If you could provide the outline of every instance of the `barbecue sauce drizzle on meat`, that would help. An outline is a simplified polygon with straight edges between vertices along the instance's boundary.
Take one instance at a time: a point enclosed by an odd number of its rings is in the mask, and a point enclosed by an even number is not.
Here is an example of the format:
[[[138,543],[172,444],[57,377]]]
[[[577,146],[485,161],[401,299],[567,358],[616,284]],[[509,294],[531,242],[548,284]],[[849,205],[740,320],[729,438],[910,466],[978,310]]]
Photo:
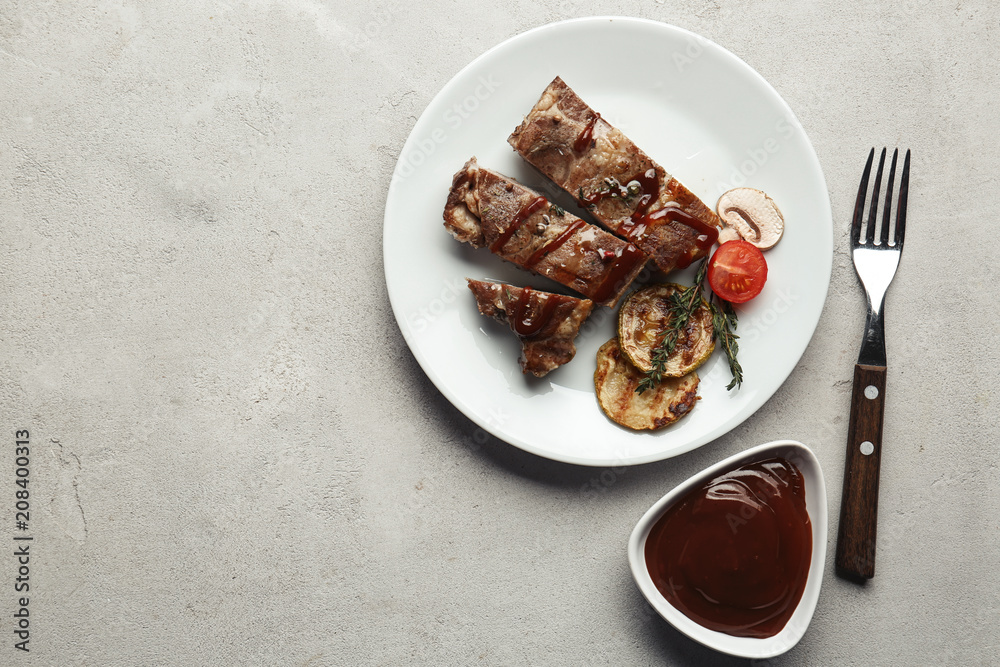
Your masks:
[[[608,274],[590,298],[598,302],[605,301],[619,289],[626,277],[636,265],[637,262],[644,262],[646,257],[637,247],[630,243],[623,248],[621,255],[616,258]]]
[[[635,267],[638,262],[643,262],[646,258],[643,252],[630,243],[626,245],[616,257],[605,278],[589,297],[599,302],[608,300],[621,286],[626,277]],[[527,287],[514,306],[511,318],[515,331],[520,335],[526,337],[536,334],[547,322],[555,305],[554,300],[550,299],[546,302],[540,317],[536,319],[526,318],[528,300]],[[490,246],[490,251],[499,252],[531,216],[543,208],[549,203],[546,198],[539,196],[522,207],[501,234]],[[547,255],[556,250],[569,240],[575,232],[587,224],[585,220],[579,219],[567,227],[555,238],[536,249],[523,265],[530,269],[536,265]]]
[[[511,221],[507,227],[494,242],[490,247],[490,251],[498,252],[513,236],[524,223],[532,215],[549,203],[546,198],[539,196],[521,208]]]
[[[541,311],[533,314],[529,308],[533,291],[531,287],[524,287],[517,300],[512,304],[509,314],[509,320],[515,333],[522,337],[530,337],[540,332],[551,319],[557,304],[557,299],[551,296],[545,297],[541,307]]]
[[[593,136],[593,132],[597,122],[601,119],[601,115],[598,113],[595,114],[578,136],[574,142],[573,147],[574,152],[579,154],[585,152],[590,146]]]
[[[660,184],[655,169],[651,168],[643,173],[632,178],[629,183],[633,181],[638,182],[639,186],[639,193],[640,197],[637,205],[631,217],[631,221],[634,225],[646,214],[649,208],[659,197]]]
[[[554,239],[548,242],[534,252],[524,264],[526,268],[532,268],[547,255],[562,246],[575,232],[586,224],[585,220],[580,219],[571,224],[558,236]]]
[[[694,241],[695,245],[704,253],[708,252],[718,239],[719,230],[715,227],[706,223],[675,206],[669,205],[641,217],[637,223],[622,225],[621,231],[628,238],[634,242],[640,240],[650,225],[664,219],[676,221],[694,230],[697,234]],[[678,259],[677,269],[683,269],[690,265],[693,255],[687,255]]]
[[[638,201],[628,221],[624,222],[618,230],[631,242],[641,242],[649,227],[665,219],[678,222],[694,230],[697,234],[694,244],[705,253],[714,245],[718,238],[718,229],[689,214],[677,206],[668,205],[652,212],[648,212],[650,206],[659,198],[660,182],[655,169],[651,168],[631,178],[625,186],[618,184],[582,197],[583,202],[587,205],[593,206],[608,197],[626,199],[631,196],[638,196]],[[634,193],[628,187],[635,182],[638,186],[638,191]],[[574,150],[587,128],[574,143]],[[677,268],[685,268],[686,264]]]
[[[519,210],[505,230],[495,241],[491,246],[491,250],[495,252],[501,249],[514,235],[527,220],[550,202],[543,197],[537,197]],[[563,230],[558,236],[539,247],[524,263],[525,268],[531,269],[535,266],[547,255],[555,251],[568,241],[578,229],[586,225],[584,220],[578,219]]]

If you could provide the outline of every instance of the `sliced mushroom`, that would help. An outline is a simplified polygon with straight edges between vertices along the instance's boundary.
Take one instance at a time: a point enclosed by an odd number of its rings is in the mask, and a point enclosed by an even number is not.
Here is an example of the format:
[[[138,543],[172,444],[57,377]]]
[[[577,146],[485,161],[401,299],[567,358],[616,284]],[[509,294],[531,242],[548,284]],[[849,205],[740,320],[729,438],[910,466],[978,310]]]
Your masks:
[[[728,191],[721,196],[717,205],[717,211],[725,226],[719,235],[719,243],[740,238],[744,239],[762,250],[770,249],[779,241],[783,233],[784,223],[782,214],[773,200],[764,192],[751,188],[737,188]]]

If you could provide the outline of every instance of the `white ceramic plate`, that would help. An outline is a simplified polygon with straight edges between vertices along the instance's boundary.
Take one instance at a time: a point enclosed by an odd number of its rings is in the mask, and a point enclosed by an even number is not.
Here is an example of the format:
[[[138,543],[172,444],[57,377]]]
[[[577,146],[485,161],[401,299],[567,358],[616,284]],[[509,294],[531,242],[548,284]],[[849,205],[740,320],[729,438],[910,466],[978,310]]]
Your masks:
[[[811,620],[817,604],[823,575],[827,542],[828,509],[824,478],[818,461],[813,453],[801,443],[785,440],[760,445],[722,461],[691,477],[664,496],[645,513],[632,532],[628,546],[629,563],[634,579],[645,598],[661,616],[690,638],[719,651],[748,658],[768,658],[788,651],[802,638]],[[733,636],[708,629],[689,618],[667,601],[653,583],[644,558],[646,540],[650,530],[660,516],[690,491],[717,476],[749,462],[762,460],[778,455],[793,463],[803,475],[807,509],[812,529],[812,556],[806,585],[797,607],[785,627],[775,636],[761,639]]]
[[[822,310],[830,278],[832,258],[832,222],[827,189],[815,152],[789,107],[762,77],[724,48],[683,29],[651,21],[627,18],[585,18],[547,25],[516,36],[485,53],[460,71],[429,104],[403,147],[387,196],[384,224],[384,264],[389,297],[404,338],[427,375],[456,407],[488,432],[527,451],[556,460],[587,465],[623,465],[654,461],[683,453],[723,435],[756,411],[787,378],[808,344]],[[518,366],[519,342],[509,330],[479,315],[465,278],[492,279],[566,292],[560,287],[453,239],[443,227],[442,213],[453,174],[473,155],[481,164],[522,181],[579,214],[578,208],[511,150],[505,141],[557,74],[587,102],[712,207],[723,190],[746,184],[770,193],[787,218],[784,238],[767,255],[770,277],[761,295],[740,309],[740,358],[746,379],[740,391],[726,392],[730,371],[719,352],[701,369],[700,401],[690,415],[663,431],[637,434],[607,420],[596,403],[592,379],[597,348],[614,334],[614,312],[597,308],[577,338],[577,358],[541,379],[523,376]],[[689,272],[670,279],[691,281]]]

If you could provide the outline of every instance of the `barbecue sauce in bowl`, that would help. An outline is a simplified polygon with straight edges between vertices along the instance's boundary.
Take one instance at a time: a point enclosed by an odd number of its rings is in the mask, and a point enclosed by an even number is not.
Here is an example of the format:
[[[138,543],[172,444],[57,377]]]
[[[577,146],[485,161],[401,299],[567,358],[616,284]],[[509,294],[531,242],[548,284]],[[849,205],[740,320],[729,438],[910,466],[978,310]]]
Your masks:
[[[767,638],[779,633],[794,613],[805,588],[812,554],[812,527],[807,513],[803,475],[793,464],[781,457],[746,464],[716,477],[685,495],[661,516],[651,528],[644,547],[645,561],[653,583],[670,604],[687,616],[708,629],[740,637]]]

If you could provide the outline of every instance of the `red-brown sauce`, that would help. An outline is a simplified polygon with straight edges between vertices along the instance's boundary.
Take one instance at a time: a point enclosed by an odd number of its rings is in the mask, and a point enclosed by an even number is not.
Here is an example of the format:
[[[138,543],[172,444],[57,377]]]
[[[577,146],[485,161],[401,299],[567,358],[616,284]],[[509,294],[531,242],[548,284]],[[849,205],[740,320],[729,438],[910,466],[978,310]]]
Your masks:
[[[786,459],[774,458],[745,465],[715,478],[685,496],[656,521],[645,543],[645,560],[654,583],[667,600],[688,617],[707,628],[735,636],[763,638],[777,635],[790,619],[804,591],[812,553],[812,529],[806,509],[804,482],[800,471]]]
[[[694,231],[696,235],[693,240],[695,247],[699,250],[691,250],[678,256],[676,262],[676,269],[683,269],[689,266],[694,256],[704,256],[718,240],[719,229],[691,215],[677,206],[669,205],[641,217],[637,222],[631,221],[624,224],[620,227],[620,232],[634,243],[641,243],[648,229],[655,226],[662,220],[671,220],[681,223]]]
[[[573,146],[574,152],[578,154],[586,152],[590,147],[592,141],[594,128],[601,117],[599,113],[596,113],[590,120],[575,140]]]
[[[636,181],[639,185],[639,199],[631,217],[632,223],[636,222],[645,215],[649,208],[659,197],[660,185],[660,181],[655,169],[651,168],[640,175],[635,176],[631,181]]]
[[[718,238],[719,231],[717,227],[706,223],[677,206],[668,205],[653,212],[642,216],[636,220],[633,215],[632,224],[623,226],[624,233],[631,238],[635,236],[641,236],[645,229],[659,221],[666,219],[682,223],[696,232],[695,243],[702,251],[706,252],[714,245]]]
[[[540,332],[551,319],[557,304],[557,298],[551,295],[536,298],[532,305],[532,296],[534,292],[531,287],[525,287],[511,307],[509,314],[509,320],[513,329],[519,336],[530,337]],[[541,301],[541,307],[538,306]]]
[[[614,259],[613,263],[604,279],[590,296],[594,301],[601,302],[608,300],[622,288],[627,277],[636,267],[645,264],[647,258],[645,254],[632,244],[627,244],[622,250],[621,254]]]
[[[513,236],[528,218],[546,206],[548,202],[546,198],[539,196],[521,208],[504,230],[490,246],[490,250],[497,253]]]
[[[532,268],[536,265],[547,255],[556,250],[572,237],[575,232],[582,227],[587,224],[584,220],[579,219],[562,231],[557,237],[546,243],[535,251],[524,264],[525,268]]]
[[[634,243],[641,243],[649,229],[659,225],[664,220],[676,221],[694,230],[696,234],[695,244],[703,253],[708,251],[717,241],[719,231],[717,227],[706,223],[675,205],[668,205],[649,213],[649,207],[659,199],[660,189],[660,179],[653,167],[644,172],[633,177],[624,185],[610,186],[606,189],[595,192],[582,198],[584,205],[595,205],[609,197],[625,199],[629,197],[638,197],[635,207],[629,219],[622,224],[618,231]],[[632,183],[638,183],[638,191],[634,194],[628,191],[628,185]]]

